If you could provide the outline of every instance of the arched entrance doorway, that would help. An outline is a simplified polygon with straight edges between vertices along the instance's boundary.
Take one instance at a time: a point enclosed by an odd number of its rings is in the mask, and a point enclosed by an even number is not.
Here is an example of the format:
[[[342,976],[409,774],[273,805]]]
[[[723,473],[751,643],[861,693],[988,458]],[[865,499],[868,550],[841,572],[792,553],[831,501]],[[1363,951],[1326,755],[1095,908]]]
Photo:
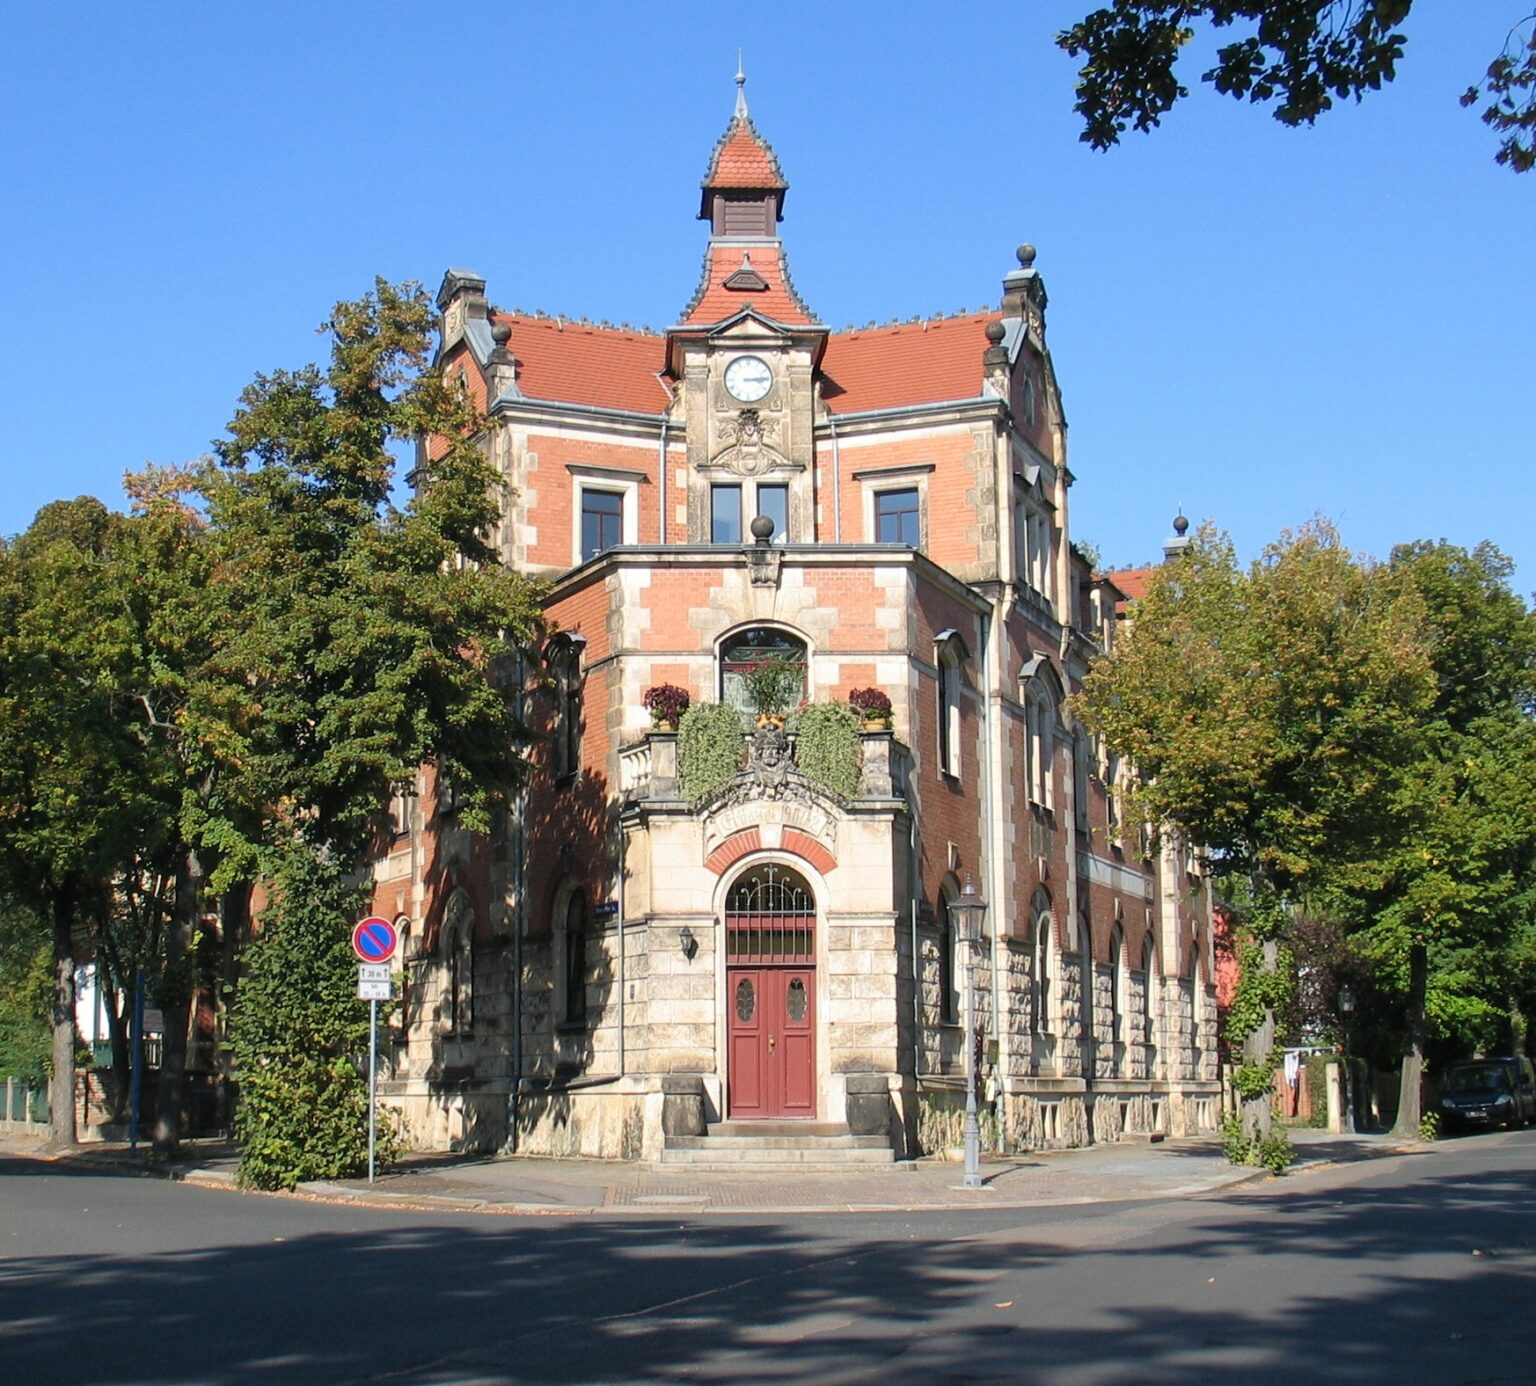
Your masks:
[[[726,988],[728,1020],[728,1115],[734,1119],[775,1118],[812,1118],[816,1117],[815,1050],[815,900],[806,881],[790,868],[769,861],[747,869],[728,889],[725,918]]]

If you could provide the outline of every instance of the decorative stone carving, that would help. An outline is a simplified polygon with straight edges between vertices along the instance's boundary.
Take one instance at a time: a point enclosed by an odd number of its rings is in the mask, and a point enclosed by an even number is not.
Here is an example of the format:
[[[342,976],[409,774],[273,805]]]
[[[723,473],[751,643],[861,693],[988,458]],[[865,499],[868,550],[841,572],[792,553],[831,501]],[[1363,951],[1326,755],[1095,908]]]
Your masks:
[[[710,461],[710,467],[726,470],[742,476],[755,476],[767,471],[794,469],[794,465],[773,445],[780,439],[780,423],[774,418],[765,418],[759,409],[746,407],[732,416],[722,417],[718,424],[717,435],[724,448]]]
[[[750,745],[747,770],[764,792],[764,797],[777,797],[785,783],[792,763],[789,739],[782,726],[769,723],[757,730]]]

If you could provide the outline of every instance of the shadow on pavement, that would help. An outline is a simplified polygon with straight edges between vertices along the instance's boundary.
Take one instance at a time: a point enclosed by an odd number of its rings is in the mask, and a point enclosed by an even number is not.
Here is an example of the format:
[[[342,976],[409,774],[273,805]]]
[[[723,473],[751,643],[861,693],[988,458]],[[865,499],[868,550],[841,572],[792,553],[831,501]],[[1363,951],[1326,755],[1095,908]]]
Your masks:
[[[246,1243],[137,1256],[12,1257],[0,1263],[0,1354],[12,1381],[173,1382],[400,1381],[781,1380],[879,1377],[884,1381],[1106,1379],[1211,1384],[1213,1370],[1240,1368],[1244,1382],[1530,1380],[1535,1357],[1536,1175],[1527,1167],[1392,1187],[1295,1194],[1283,1202],[1240,1195],[1206,1206],[1154,1242],[1067,1246],[1023,1225],[959,1237],[933,1229],[847,1240],[815,1223],[531,1219],[512,1223],[466,1219],[390,1221],[363,1212],[179,1190],[178,1216],[204,1216],[210,1242],[238,1228]],[[1316,1287],[1317,1259],[1360,1262],[1345,1298]],[[1256,1288],[1236,1304],[1209,1288],[1237,1277]],[[262,1212],[299,1232],[261,1240]],[[25,1173],[24,1162],[3,1161],[0,1174]]]

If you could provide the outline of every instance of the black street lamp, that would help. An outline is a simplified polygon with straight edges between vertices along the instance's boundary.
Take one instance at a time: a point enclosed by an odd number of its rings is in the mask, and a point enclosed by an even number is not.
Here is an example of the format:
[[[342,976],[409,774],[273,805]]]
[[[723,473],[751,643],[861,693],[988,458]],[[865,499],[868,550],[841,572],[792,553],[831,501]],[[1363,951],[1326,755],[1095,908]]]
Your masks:
[[[971,877],[967,874],[961,895],[947,904],[957,937],[965,944],[967,952],[967,1101],[963,1134],[965,1162],[963,1188],[981,1188],[982,1184],[979,1162],[979,1127],[977,1109],[977,1081],[975,969],[977,952],[981,942],[983,921],[987,906],[977,891]]]
[[[1355,992],[1347,982],[1340,986],[1338,993],[1338,1004],[1342,1017],[1342,1036],[1344,1129],[1346,1133],[1355,1133],[1355,1125],[1352,1077],[1349,1056],[1349,1023],[1356,1006]]]

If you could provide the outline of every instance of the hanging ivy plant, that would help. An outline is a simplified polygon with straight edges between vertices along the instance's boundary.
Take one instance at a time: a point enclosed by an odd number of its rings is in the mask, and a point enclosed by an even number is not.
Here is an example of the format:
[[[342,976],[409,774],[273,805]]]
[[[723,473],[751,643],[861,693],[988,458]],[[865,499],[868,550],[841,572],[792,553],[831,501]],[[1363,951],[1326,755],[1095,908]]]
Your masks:
[[[797,766],[807,779],[843,798],[852,798],[858,790],[860,774],[859,760],[860,752],[859,717],[846,703],[821,703],[805,707],[799,714],[795,758]]]
[[[678,766],[683,792],[688,799],[697,802],[735,777],[741,769],[744,751],[743,730],[740,714],[728,705],[716,703],[698,703],[690,707],[680,718],[678,736]]]

